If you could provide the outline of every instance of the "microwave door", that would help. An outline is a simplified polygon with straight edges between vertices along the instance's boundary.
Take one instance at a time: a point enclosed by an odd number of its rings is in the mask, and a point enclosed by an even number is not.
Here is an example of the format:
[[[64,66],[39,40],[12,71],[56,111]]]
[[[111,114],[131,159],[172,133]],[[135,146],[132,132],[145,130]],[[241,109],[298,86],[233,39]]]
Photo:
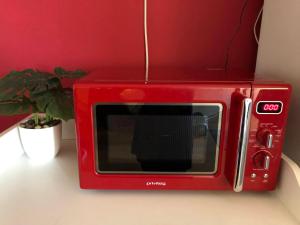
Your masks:
[[[98,104],[94,106],[94,113],[96,124],[96,167],[98,173],[159,174],[216,174],[219,152],[219,144],[222,115],[222,105],[217,103],[215,104],[204,103],[188,104],[138,104],[128,103],[126,104]]]

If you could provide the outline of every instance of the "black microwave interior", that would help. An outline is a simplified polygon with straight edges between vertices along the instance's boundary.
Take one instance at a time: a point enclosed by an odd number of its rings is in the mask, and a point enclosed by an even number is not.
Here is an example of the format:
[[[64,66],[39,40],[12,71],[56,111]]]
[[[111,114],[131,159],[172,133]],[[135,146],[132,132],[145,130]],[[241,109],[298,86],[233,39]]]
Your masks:
[[[132,104],[95,104],[94,109],[96,169],[98,173],[137,173],[135,174],[148,173],[156,174],[160,173],[171,174],[189,173],[194,174],[212,174],[216,173],[218,158],[220,133],[222,117],[222,105],[209,103],[181,104]]]

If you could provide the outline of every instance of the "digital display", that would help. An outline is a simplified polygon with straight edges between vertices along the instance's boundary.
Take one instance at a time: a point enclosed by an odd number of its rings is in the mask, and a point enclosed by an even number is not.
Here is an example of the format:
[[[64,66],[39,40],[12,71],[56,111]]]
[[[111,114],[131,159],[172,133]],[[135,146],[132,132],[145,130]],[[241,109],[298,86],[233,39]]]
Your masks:
[[[282,102],[276,101],[269,101],[271,102],[265,101],[260,101],[262,102],[258,102],[257,107],[257,113],[260,114],[280,114],[282,111]]]

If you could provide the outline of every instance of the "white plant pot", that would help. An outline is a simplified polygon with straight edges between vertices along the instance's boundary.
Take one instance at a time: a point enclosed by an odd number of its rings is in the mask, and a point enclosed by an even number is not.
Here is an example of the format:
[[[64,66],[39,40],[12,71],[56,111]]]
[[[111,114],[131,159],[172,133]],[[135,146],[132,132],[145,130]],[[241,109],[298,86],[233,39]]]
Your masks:
[[[61,146],[62,132],[62,124],[61,122],[55,126],[46,128],[38,129],[30,129],[19,127],[21,143],[25,152],[28,157],[34,160],[47,160],[51,159],[55,157],[59,151]]]

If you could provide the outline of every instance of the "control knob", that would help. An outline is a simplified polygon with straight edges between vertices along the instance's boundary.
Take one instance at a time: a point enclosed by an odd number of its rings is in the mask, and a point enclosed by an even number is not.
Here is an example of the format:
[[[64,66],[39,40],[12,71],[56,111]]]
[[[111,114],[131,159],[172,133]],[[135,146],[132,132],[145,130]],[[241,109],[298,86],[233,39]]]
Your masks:
[[[270,166],[270,164],[271,158],[269,154],[265,152],[260,152],[256,154],[253,159],[254,166],[256,169],[260,169],[269,170]]]
[[[264,129],[260,130],[257,134],[257,138],[260,144],[264,146],[269,149],[272,148],[273,142],[273,135],[271,131],[266,129]]]

